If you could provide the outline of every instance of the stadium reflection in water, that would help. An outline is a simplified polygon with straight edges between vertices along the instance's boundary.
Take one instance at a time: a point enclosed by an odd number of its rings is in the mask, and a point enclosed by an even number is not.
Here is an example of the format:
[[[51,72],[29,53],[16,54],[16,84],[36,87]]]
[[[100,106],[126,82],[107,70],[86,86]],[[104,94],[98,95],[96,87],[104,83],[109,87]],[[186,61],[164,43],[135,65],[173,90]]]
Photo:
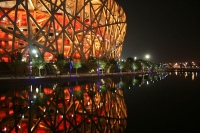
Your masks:
[[[0,128],[1,132],[26,133],[30,133],[32,132],[37,133],[50,132],[48,133],[59,132],[100,132],[98,133],[107,132],[111,132],[115,133],[120,132],[124,132],[126,128],[127,122],[127,110],[123,94],[123,89],[131,89],[135,86],[139,86],[163,79],[167,75],[163,73],[159,75],[140,75],[132,77],[121,77],[113,79],[109,78],[92,80],[88,81],[79,81],[63,83],[36,84],[27,86],[19,86],[11,87],[5,91],[0,93]]]

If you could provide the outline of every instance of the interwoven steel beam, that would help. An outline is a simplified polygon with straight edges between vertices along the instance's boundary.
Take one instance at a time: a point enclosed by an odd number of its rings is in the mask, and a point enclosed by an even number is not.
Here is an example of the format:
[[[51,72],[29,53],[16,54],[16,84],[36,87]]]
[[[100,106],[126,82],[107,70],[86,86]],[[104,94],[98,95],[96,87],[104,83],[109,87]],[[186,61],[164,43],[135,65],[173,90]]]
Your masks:
[[[65,57],[70,57],[73,59],[81,59],[86,60],[89,56],[119,59],[122,51],[122,48],[126,31],[126,16],[122,8],[113,0],[14,0],[12,1],[6,0],[0,2],[0,59],[8,60],[15,51],[19,51],[23,54],[25,59],[32,49],[36,50],[41,54],[45,56],[45,60],[48,61],[52,59],[55,54],[64,53]]]
[[[0,132],[26,133],[55,132],[76,132],[80,133],[91,132],[95,132],[99,133],[106,132],[124,132],[127,122],[127,116],[126,105],[124,99],[123,92],[118,86],[118,82],[117,84],[112,81],[104,81],[99,83],[92,82],[84,85],[66,86],[62,84],[40,85],[33,85],[15,88],[8,88],[13,90],[5,93],[0,93]]]

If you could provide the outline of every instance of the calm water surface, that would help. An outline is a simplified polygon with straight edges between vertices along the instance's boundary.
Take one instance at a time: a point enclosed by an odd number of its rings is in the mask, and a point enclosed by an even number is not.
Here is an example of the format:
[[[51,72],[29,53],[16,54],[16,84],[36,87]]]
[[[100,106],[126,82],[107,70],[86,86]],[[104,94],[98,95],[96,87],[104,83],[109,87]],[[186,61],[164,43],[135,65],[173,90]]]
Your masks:
[[[129,133],[156,132],[180,132],[184,131],[189,132],[200,132],[199,126],[200,120],[199,114],[200,110],[199,104],[200,100],[199,96],[200,90],[199,73],[194,72],[186,73],[177,73],[160,73],[152,75],[145,74],[145,75],[130,76],[111,78],[74,81],[47,83],[40,83],[27,85],[12,86],[1,86],[0,97],[0,132],[16,132],[23,133],[32,132],[36,133],[49,132],[49,133],[56,132],[104,132],[121,133],[125,132]]]
[[[137,133],[142,132],[164,132],[168,133],[173,132],[188,132],[186,133],[200,132],[200,125],[199,127],[200,121],[200,74],[195,72],[190,72],[188,73],[171,73],[164,79],[154,83],[140,87],[137,87],[130,90],[125,90],[124,93],[125,101],[127,106],[128,120],[127,125],[126,132],[130,133],[135,132]]]

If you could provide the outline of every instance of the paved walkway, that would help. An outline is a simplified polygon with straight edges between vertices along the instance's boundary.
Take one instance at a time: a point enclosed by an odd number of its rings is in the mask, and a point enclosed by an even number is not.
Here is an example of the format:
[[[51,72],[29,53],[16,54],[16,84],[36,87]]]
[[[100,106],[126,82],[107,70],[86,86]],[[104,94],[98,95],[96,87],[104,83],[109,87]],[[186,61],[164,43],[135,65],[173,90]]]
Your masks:
[[[99,74],[84,74],[86,73],[76,74],[78,75],[74,74],[68,75],[69,74],[63,75],[54,75],[40,76],[42,77],[36,76],[15,76],[17,77],[13,76],[11,76],[5,75],[7,76],[2,76],[1,75],[0,80],[11,79],[45,79],[49,78],[47,79],[52,78],[67,78],[74,77],[78,78],[85,77],[96,77],[111,76],[117,76],[128,75],[143,74],[148,74],[148,72],[143,72],[145,73],[141,72],[123,72],[121,73],[105,73],[101,74],[103,73]]]

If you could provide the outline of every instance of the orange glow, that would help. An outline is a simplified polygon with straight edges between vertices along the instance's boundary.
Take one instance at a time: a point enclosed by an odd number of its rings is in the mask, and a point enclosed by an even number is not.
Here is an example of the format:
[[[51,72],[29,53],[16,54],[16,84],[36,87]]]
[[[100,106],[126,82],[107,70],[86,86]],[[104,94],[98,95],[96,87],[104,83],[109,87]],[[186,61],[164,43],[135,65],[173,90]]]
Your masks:
[[[49,88],[44,88],[44,93],[47,95],[49,95],[53,93],[53,90]]]
[[[0,99],[1,101],[5,100],[6,96],[1,96]]]
[[[74,89],[75,91],[80,90],[81,90],[81,86],[77,85],[79,86],[75,86]]]
[[[23,6],[16,7],[11,0],[7,7],[3,0],[0,4],[3,11],[0,12],[0,16],[4,15],[6,16],[0,20],[1,27],[0,25],[0,46],[5,49],[1,58],[9,57],[9,52],[14,50],[18,50],[23,53],[25,58],[29,51],[29,46],[38,47],[39,51],[43,52],[47,51],[54,55],[58,53],[62,53],[66,56],[72,55],[71,58],[75,60],[82,58],[87,60],[91,53],[95,56],[100,53],[105,56],[108,55],[105,53],[114,53],[111,51],[119,52],[116,54],[110,54],[107,58],[114,58],[119,59],[119,56],[122,50],[122,47],[117,48],[112,44],[116,44],[118,42],[123,42],[126,31],[126,16],[122,8],[118,4],[113,1],[112,5],[116,8],[110,8],[112,7],[99,1],[97,5],[96,2],[92,2],[94,10],[98,10],[98,12],[105,12],[109,12],[109,17],[104,13],[100,15],[96,12],[91,13],[88,4],[84,4],[85,7],[79,9],[72,6],[66,6],[67,11],[63,13],[63,10],[57,10],[56,12],[51,9],[46,9],[50,6],[45,6],[36,0],[34,4],[28,0],[28,4],[33,5],[32,6],[36,5],[39,7],[38,11],[32,10],[31,6],[27,8],[22,8]],[[32,27],[33,35],[29,36],[27,29],[30,25]],[[44,61],[49,62],[53,57],[50,60],[48,57],[52,55],[47,54]],[[66,1],[66,5],[73,5],[70,1]],[[115,38],[110,40],[112,33]],[[110,48],[105,48],[103,47],[108,44]],[[86,14],[94,17],[90,17],[81,14]],[[32,20],[31,23],[27,23],[27,20]],[[48,0],[47,4],[49,5],[52,3]],[[100,8],[102,5],[108,8]],[[57,4],[55,8],[60,8]],[[80,48],[81,50],[76,51],[77,48]],[[21,0],[18,4],[20,5],[22,2]],[[95,44],[98,44],[98,47],[94,46]],[[63,49],[66,45],[68,47]],[[81,3],[81,1],[77,1],[77,2]],[[6,15],[4,12],[8,12]],[[109,18],[109,22],[107,19],[105,18]],[[15,39],[15,42],[11,41]],[[119,34],[122,35],[120,38]],[[15,30],[14,32],[11,30]]]
[[[11,115],[15,112],[13,110],[9,110],[9,115]]]
[[[6,115],[7,114],[3,111],[0,111],[0,118],[4,118]]]

